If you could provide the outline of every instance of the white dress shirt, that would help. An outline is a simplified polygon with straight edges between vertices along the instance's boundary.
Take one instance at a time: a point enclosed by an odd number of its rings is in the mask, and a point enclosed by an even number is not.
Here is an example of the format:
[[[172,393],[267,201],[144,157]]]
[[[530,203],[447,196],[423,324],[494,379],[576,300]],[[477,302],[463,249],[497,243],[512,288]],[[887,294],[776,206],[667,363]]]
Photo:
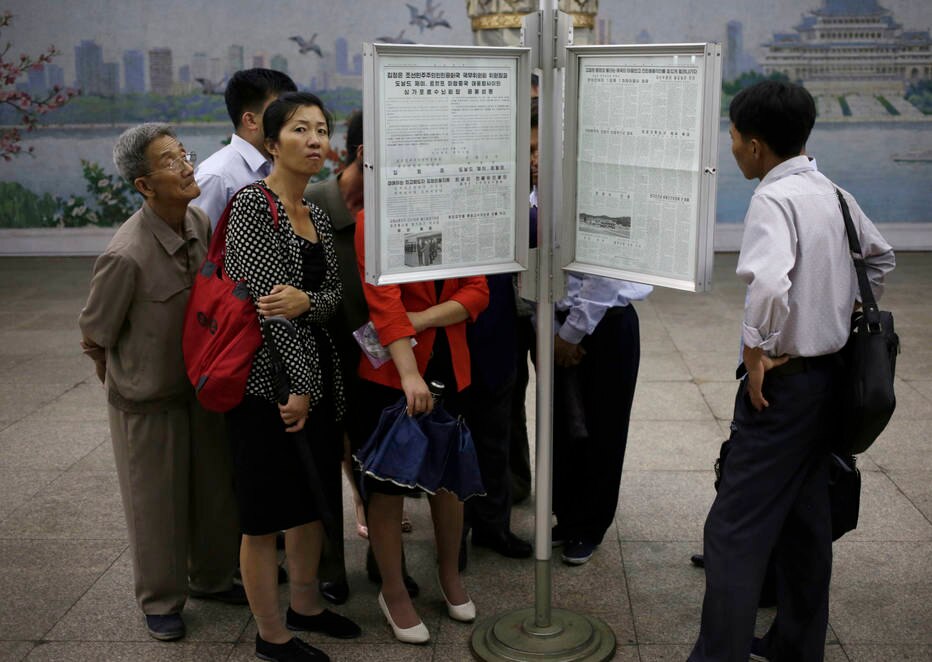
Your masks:
[[[198,166],[195,173],[195,179],[201,191],[199,197],[193,200],[190,204],[201,208],[207,215],[214,229],[228,202],[236,192],[243,187],[267,176],[271,168],[271,164],[267,157],[245,140],[234,134],[229,145],[225,146],[213,154]]]
[[[742,245],[736,273],[747,285],[742,336],[744,345],[750,348],[761,348],[770,356],[819,356],[837,351],[845,344],[850,332],[850,317],[857,294],[856,276],[845,233],[843,218],[834,184],[817,170],[815,163],[803,155],[786,160],[767,173],[755,190],[746,215]],[[874,294],[878,300],[882,293],[884,276],[895,266],[893,251],[851,195],[842,191],[848,203],[854,227],[857,232]]]

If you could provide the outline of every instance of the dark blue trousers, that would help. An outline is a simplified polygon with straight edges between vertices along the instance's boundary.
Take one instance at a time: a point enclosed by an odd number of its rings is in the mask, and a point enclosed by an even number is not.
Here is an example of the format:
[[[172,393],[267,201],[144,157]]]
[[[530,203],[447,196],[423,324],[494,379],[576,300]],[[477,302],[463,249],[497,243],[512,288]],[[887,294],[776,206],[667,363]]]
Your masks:
[[[554,368],[553,448],[553,510],[564,537],[599,544],[613,521],[617,505],[631,411],[640,359],[639,322],[633,305],[610,309],[592,333],[581,341],[587,354],[576,368]],[[578,398],[567,392],[578,387]]]
[[[743,379],[736,395],[731,449],[722,472],[722,480],[704,527],[706,587],[699,638],[688,660],[692,662],[746,662],[749,657],[759,597],[769,558],[774,557],[777,584],[777,615],[764,643],[771,662],[813,662],[823,660],[828,614],[828,600],[831,569],[831,525],[828,491],[829,447],[837,369],[834,355],[807,361],[808,369],[792,374],[766,373],[763,392],[770,405],[759,413],[752,407]]]

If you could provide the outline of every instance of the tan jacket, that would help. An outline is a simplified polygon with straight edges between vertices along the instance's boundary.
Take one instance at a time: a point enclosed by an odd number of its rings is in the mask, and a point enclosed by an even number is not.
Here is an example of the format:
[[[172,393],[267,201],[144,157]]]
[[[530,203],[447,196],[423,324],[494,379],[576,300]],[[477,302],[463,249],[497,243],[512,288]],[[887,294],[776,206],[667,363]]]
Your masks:
[[[181,237],[176,233],[145,204],[120,227],[105,251],[96,261],[87,302],[79,317],[87,353],[95,359],[94,345],[104,349],[106,361],[106,383],[110,402],[122,410],[143,412],[159,410],[186,401],[194,392],[185,372],[182,351],[182,332],[185,309],[195,275],[206,255],[210,233],[209,220],[199,208],[188,207]]]

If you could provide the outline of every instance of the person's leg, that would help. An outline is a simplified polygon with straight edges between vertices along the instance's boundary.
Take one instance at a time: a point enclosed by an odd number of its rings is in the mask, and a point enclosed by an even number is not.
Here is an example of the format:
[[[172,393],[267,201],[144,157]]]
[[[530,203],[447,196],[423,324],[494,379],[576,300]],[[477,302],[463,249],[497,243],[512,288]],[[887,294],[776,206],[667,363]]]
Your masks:
[[[288,529],[285,533],[286,554],[288,562],[291,608],[296,612],[303,615],[316,615],[323,610],[318,589],[318,571],[324,535],[321,521],[316,521]]]
[[[580,473],[575,476],[574,489],[577,493],[577,510],[574,514],[580,538],[587,543],[600,544],[616,513],[630,418],[639,366],[640,354],[638,316],[630,305],[602,320],[591,336],[583,342],[587,353],[580,366],[580,380],[588,439],[577,451],[582,457]]]
[[[827,494],[829,456],[825,455],[815,461],[780,534],[774,553],[777,581],[778,611],[765,640],[765,648],[771,661],[821,662],[823,658],[828,619],[828,605],[832,555],[829,499]]]
[[[328,504],[332,516],[328,525],[328,534],[324,535],[322,543],[323,547],[319,560],[319,576],[322,581],[346,582],[344,550],[342,471],[341,466],[344,453],[343,433],[334,426],[329,434],[310,431],[311,439],[310,448],[321,482],[322,493]]]
[[[736,397],[734,421],[735,429],[725,471],[704,528],[704,550],[706,586],[699,637],[689,658],[690,662],[748,659],[760,592],[767,565],[781,531],[808,480],[814,463],[823,462],[825,452],[820,442],[826,401],[831,387],[831,373],[811,371],[784,377],[764,377],[764,395],[771,405],[758,413],[751,405],[742,381]]]
[[[240,541],[240,532],[232,483],[231,455],[223,417],[205,410],[193,400],[188,409],[191,444],[190,504],[189,583],[192,590],[205,593],[214,593],[231,589]]]
[[[391,618],[398,627],[404,629],[416,626],[420,621],[404,583],[402,571],[402,543],[401,522],[403,507],[403,496],[373,493],[369,495],[367,514],[370,544],[381,576],[381,594],[391,614]],[[457,550],[459,542],[457,538]]]
[[[110,405],[109,414],[111,436],[133,563],[136,600],[145,615],[160,615],[180,613],[186,601],[188,590],[187,554],[188,550],[187,524],[189,455],[187,430],[179,436],[178,430],[187,426],[187,416],[183,409],[151,414],[137,414],[121,411]]]
[[[257,625],[259,635],[263,641],[275,644],[285,644],[293,637],[286,628],[280,614],[278,599],[276,533],[264,535],[243,535],[240,556],[240,564],[243,582],[252,613]]]
[[[490,537],[504,538],[510,530],[511,508],[511,483],[509,465],[509,442],[511,403],[514,381],[510,379],[496,389],[490,389],[474,381],[465,397],[464,414],[474,442],[483,485],[487,495],[469,499],[465,505],[466,528],[471,528]]]
[[[442,590],[450,604],[458,605],[468,602],[469,598],[462,584],[458,566],[458,561],[463,522],[463,505],[454,494],[445,491],[441,491],[429,497],[432,518],[433,522],[438,561],[438,573]]]

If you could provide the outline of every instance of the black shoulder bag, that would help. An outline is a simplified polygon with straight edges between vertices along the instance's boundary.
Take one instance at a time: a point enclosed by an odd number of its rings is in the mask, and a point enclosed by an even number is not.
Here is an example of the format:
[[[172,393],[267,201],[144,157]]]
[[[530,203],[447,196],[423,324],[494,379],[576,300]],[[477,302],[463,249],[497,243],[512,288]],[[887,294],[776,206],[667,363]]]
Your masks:
[[[839,409],[841,435],[835,450],[844,455],[861,453],[870,447],[886,426],[895,409],[894,379],[896,360],[899,349],[899,339],[894,330],[894,320],[891,312],[879,310],[868,279],[858,237],[853,225],[847,204],[841,192],[836,188],[845,224],[847,237],[857,276],[863,309],[853,314],[849,339],[841,352],[844,362],[845,382],[842,387]]]

